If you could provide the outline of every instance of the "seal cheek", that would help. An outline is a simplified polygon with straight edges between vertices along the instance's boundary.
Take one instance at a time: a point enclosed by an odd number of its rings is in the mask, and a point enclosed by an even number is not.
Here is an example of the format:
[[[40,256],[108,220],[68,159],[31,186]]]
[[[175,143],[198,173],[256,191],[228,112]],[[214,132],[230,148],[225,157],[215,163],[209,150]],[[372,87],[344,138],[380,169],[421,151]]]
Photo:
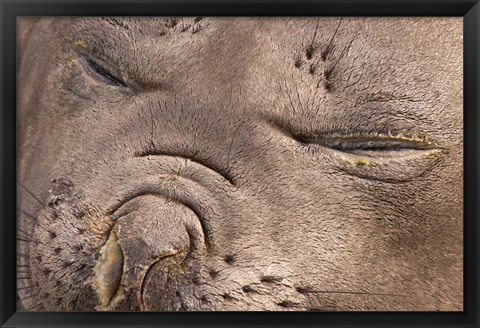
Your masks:
[[[95,278],[93,284],[94,289],[96,292],[101,304],[97,306],[97,310],[110,310],[114,296],[117,292],[121,281],[124,262],[124,255],[118,242],[118,238],[115,231],[112,231],[105,245],[100,249],[100,257],[94,269]]]

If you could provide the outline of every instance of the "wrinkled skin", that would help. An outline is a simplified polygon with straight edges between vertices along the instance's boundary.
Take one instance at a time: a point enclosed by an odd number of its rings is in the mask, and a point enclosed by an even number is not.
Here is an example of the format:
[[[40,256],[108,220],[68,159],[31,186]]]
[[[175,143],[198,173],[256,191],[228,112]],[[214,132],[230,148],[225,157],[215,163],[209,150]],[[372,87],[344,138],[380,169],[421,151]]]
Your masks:
[[[463,181],[462,24],[461,18],[141,18],[119,19],[79,18],[20,19],[19,23],[18,124],[18,295],[26,309],[33,311],[319,310],[462,310]]]

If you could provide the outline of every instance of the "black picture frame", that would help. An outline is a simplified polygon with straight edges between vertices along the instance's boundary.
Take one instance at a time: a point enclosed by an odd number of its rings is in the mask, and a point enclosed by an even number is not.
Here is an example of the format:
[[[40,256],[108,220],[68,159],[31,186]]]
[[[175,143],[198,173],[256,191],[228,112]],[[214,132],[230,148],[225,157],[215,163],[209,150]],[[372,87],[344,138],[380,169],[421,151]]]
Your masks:
[[[338,327],[343,326],[368,327],[383,326],[440,327],[479,327],[479,259],[480,239],[478,203],[479,117],[480,104],[479,87],[479,76],[480,5],[477,0],[397,0],[393,1],[371,0],[367,1],[341,0],[334,1],[310,0],[234,1],[195,0],[137,1],[132,0],[106,1],[74,1],[62,0],[14,1],[2,0],[0,4],[1,22],[1,78],[2,86],[0,93],[2,103],[0,125],[1,137],[0,186],[0,207],[2,215],[0,222],[1,271],[0,276],[0,327],[133,327],[226,326],[231,327],[250,326],[311,326]],[[317,313],[249,312],[167,313],[54,313],[16,312],[16,136],[16,17],[21,16],[103,16],[115,16],[270,16],[461,16],[464,20],[464,213],[464,312],[333,312]]]

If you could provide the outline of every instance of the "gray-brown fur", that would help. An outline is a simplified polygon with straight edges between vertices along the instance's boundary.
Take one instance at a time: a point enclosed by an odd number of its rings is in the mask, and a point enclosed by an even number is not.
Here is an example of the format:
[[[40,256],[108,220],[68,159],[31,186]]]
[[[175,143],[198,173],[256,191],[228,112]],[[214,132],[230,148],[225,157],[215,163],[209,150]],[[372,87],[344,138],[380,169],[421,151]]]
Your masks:
[[[19,20],[18,122],[18,295],[27,310],[45,311],[134,310],[463,310],[463,285],[463,212],[462,19],[456,18],[51,18]],[[86,55],[126,84],[117,85],[95,72]],[[372,146],[351,146],[369,132],[393,137],[374,138]],[[109,244],[117,266],[97,266]],[[103,288],[110,303],[102,305],[99,290]],[[114,271],[120,262],[123,272]]]

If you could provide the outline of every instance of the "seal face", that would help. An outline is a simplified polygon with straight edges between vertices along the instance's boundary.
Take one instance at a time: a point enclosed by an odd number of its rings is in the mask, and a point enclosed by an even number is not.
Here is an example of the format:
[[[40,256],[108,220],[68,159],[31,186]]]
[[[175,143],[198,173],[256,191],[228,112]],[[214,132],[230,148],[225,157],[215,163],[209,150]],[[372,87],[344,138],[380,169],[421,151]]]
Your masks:
[[[29,311],[319,310],[435,310],[462,311],[463,307],[463,130],[462,19],[453,18],[48,18],[19,20],[18,173],[18,297]]]

